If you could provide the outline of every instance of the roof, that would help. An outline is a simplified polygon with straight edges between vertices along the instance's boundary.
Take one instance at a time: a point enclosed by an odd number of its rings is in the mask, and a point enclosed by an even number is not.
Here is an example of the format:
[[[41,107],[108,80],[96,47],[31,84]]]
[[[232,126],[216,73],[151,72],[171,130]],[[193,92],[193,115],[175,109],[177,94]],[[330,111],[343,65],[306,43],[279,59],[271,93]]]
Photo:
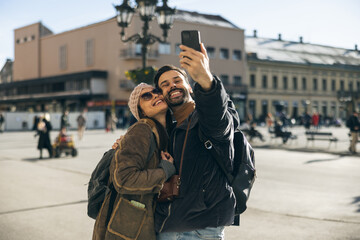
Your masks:
[[[202,13],[186,11],[184,10],[178,10],[176,11],[175,20],[204,24],[222,27],[225,27],[239,29],[239,27],[238,27],[229,21],[225,19],[219,15],[202,14]]]
[[[347,65],[354,66],[360,70],[360,51],[353,49],[348,49],[312,44],[308,43],[304,43],[274,39],[246,36],[245,41],[246,50],[249,60],[253,60],[276,61],[300,64],[310,64],[333,65],[339,66],[340,65]]]

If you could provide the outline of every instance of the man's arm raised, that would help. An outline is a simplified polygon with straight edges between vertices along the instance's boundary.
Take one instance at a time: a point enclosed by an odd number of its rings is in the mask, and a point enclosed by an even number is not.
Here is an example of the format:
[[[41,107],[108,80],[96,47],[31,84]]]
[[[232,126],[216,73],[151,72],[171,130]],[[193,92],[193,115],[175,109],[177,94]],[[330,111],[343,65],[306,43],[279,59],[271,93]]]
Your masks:
[[[195,50],[184,45],[180,45],[180,49],[182,50],[179,55],[180,59],[180,63],[181,67],[185,69],[189,74],[194,81],[200,84],[200,85],[204,91],[208,91],[211,89],[213,82],[213,77],[210,71],[208,54],[202,42],[201,44],[201,52]]]

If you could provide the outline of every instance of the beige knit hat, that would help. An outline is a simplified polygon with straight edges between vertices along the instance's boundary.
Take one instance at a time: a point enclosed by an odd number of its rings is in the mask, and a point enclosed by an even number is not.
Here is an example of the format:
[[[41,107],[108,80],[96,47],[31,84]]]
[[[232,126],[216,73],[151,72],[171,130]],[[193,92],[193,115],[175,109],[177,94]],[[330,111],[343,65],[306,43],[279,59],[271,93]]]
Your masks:
[[[131,112],[136,119],[139,120],[140,118],[139,114],[138,109],[139,100],[141,91],[145,88],[152,88],[154,87],[150,85],[142,82],[143,83],[138,84],[133,90],[129,98],[128,105],[130,109]]]

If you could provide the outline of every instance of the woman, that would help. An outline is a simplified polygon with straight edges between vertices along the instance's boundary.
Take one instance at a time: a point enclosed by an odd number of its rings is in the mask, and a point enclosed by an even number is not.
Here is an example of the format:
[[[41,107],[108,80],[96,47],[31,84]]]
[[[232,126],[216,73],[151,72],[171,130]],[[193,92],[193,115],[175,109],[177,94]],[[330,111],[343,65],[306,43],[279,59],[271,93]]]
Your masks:
[[[156,236],[154,226],[154,220],[155,200],[164,182],[175,173],[175,169],[172,158],[166,151],[168,139],[166,128],[166,115],[168,107],[162,95],[153,87],[144,83],[140,83],[132,92],[129,99],[129,107],[131,112],[138,121],[128,129],[127,133],[122,137],[110,167],[110,179],[116,191],[107,195],[95,223],[93,235],[93,240],[114,240],[129,239],[140,240],[144,239],[149,240],[155,240]],[[157,146],[153,155],[148,162],[146,162],[152,139],[154,133]],[[110,194],[117,194],[113,206],[110,202]],[[113,209],[108,218],[108,210],[112,205]]]
[[[40,152],[40,156],[39,159],[42,159],[43,157],[42,153],[42,149],[45,148],[48,150],[49,154],[49,158],[52,158],[53,152],[53,151],[50,138],[50,131],[52,130],[52,126],[50,122],[50,116],[47,112],[45,115],[40,118],[38,123],[37,124],[37,133],[35,136],[39,135],[38,144],[38,148]]]

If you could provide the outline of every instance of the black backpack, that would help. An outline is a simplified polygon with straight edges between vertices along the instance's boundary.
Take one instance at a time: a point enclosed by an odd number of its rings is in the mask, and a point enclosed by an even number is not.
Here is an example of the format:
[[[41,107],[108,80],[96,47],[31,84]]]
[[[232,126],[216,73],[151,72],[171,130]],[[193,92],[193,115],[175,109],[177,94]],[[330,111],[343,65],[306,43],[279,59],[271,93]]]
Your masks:
[[[109,168],[112,160],[116,151],[117,150],[111,149],[105,152],[103,156],[92,173],[88,186],[88,200],[87,213],[90,218],[96,219],[105,198],[109,192],[115,191],[114,187],[113,187],[112,183],[108,184],[110,175]],[[146,162],[148,162],[152,156],[155,150],[156,146],[156,142],[154,134],[151,134],[151,142],[149,151]],[[114,202],[116,195],[112,193],[110,202]],[[109,212],[112,212],[112,204],[110,204],[108,215],[109,217]]]
[[[199,130],[200,140],[204,143],[205,147],[209,150],[219,166],[222,170],[226,176],[229,183],[232,186],[236,199],[235,215],[238,216],[245,211],[247,207],[246,203],[250,195],[251,190],[256,177],[255,160],[254,153],[253,149],[247,140],[245,136],[239,128],[239,119],[233,103],[229,99],[228,104],[229,108],[233,116],[235,129],[234,134],[234,141],[233,139],[235,155],[234,155],[233,172],[229,172],[226,168],[222,159],[223,157],[218,154],[214,147],[212,142]],[[235,220],[234,225],[239,225],[239,218],[237,217]]]

